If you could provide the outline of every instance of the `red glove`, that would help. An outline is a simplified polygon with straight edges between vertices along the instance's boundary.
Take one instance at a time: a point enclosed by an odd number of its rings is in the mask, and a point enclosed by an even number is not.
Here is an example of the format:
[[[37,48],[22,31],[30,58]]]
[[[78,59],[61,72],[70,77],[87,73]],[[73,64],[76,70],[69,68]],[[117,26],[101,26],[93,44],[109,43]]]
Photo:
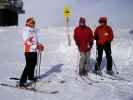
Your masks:
[[[40,51],[38,52],[42,52],[44,49],[44,48],[43,44],[39,43],[37,46],[37,49]]]

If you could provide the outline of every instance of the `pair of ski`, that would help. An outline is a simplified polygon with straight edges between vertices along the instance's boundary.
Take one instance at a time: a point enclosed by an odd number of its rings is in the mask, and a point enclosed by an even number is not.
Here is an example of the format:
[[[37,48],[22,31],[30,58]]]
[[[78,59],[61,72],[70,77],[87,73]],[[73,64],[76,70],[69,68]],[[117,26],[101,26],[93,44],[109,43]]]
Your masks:
[[[22,90],[30,91],[38,93],[51,94],[56,94],[60,92],[56,90],[55,91],[53,90],[44,90],[46,91],[42,90],[36,89],[36,87],[32,85],[35,85],[37,83],[35,82],[31,81],[33,82],[29,82],[23,87],[18,86],[18,84],[14,85],[2,82],[1,81],[0,85],[6,87],[14,88]],[[18,78],[10,78],[10,80],[14,80],[18,81],[20,79]],[[39,82],[39,81],[38,80],[38,82]],[[48,80],[48,82],[49,82],[49,81]]]
[[[99,83],[99,81],[96,81],[91,79],[87,76],[80,76],[80,77],[83,81],[89,85],[93,85],[95,83]]]
[[[101,76],[101,77],[106,78],[113,80],[121,81],[126,82],[131,82],[131,80],[126,79],[122,77],[118,74],[113,73],[115,74],[107,74],[103,73]]]
[[[120,82],[120,81],[123,82],[128,82],[128,83],[133,81],[129,80],[128,80],[124,78],[119,76],[120,75],[112,74],[114,75],[107,74],[97,75],[95,74],[97,78],[98,79],[93,79],[90,77],[88,76],[90,75],[84,76],[80,76],[81,79],[85,81],[83,82],[85,82],[89,85],[101,84],[108,83],[110,82],[103,81],[107,79],[111,80],[113,81],[109,83],[117,82],[115,81]]]

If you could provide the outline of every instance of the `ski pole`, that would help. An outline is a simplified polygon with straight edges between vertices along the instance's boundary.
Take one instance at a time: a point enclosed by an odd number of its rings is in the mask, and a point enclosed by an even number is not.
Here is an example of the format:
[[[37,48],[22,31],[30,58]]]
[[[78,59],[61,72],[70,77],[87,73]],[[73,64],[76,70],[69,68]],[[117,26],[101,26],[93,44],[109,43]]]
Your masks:
[[[41,60],[41,53],[39,51],[38,56],[37,60],[38,58],[37,65],[36,72],[36,76],[39,80],[40,78],[40,72]]]
[[[38,71],[39,59],[39,53],[37,53],[37,64],[35,73],[35,77],[38,78],[39,78],[38,75]]]
[[[37,63],[35,73],[35,78],[38,78],[38,65],[39,59],[38,61],[39,55],[37,52]],[[35,81],[34,88],[36,88],[36,83]]]
[[[117,75],[118,74],[119,74],[118,70],[114,61],[112,57],[113,64]]]
[[[102,77],[102,73],[99,65],[98,64],[97,58],[98,56],[98,52],[96,48],[96,62],[98,70],[101,75],[101,79],[99,80],[104,80]]]
[[[40,79],[40,71],[41,59],[41,55],[40,51],[38,55],[37,53],[37,66],[36,71],[36,75],[35,75],[37,79]],[[36,86],[36,82],[35,80],[34,89]]]
[[[39,58],[39,66],[38,64],[39,69],[38,72],[39,70],[38,74],[39,78],[40,78],[40,72],[41,60],[42,53],[40,51]]]
[[[76,67],[75,71],[76,75],[76,79],[77,81],[77,77],[79,72],[79,53],[77,53],[77,58],[76,63]]]

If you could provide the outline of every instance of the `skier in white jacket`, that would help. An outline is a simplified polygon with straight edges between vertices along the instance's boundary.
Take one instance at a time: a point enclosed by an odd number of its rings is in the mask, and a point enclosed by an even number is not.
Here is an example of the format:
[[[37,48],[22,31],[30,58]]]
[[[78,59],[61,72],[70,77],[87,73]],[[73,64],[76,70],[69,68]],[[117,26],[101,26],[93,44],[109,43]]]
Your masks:
[[[23,32],[24,48],[24,52],[26,61],[26,65],[23,72],[21,77],[20,79],[19,86],[21,87],[25,87],[27,80],[27,79],[32,81],[36,81],[36,77],[35,79],[34,74],[35,67],[37,63],[37,51],[42,52],[44,48],[42,44],[40,43],[39,43],[37,35],[37,30],[35,28],[35,20],[32,18],[28,18],[26,21],[26,27],[25,27]]]

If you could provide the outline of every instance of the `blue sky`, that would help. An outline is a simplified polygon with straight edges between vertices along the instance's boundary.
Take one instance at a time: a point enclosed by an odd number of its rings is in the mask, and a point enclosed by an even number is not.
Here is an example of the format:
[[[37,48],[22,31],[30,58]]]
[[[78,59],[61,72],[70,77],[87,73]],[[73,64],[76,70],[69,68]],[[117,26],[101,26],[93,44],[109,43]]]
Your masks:
[[[30,16],[34,16],[37,21],[39,27],[52,26],[62,26],[64,25],[64,21],[63,10],[65,4],[69,5],[71,7],[72,11],[72,15],[70,18],[70,24],[71,26],[75,26],[78,22],[79,17],[81,16],[85,16],[87,21],[87,24],[93,27],[94,27],[98,24],[97,21],[100,16],[108,16],[109,18],[109,22],[112,26],[120,28],[133,28],[133,12],[132,14],[133,6],[133,0],[23,0],[24,2],[24,9],[26,10],[26,14],[24,15],[20,15],[20,25],[23,25],[26,18]]]

